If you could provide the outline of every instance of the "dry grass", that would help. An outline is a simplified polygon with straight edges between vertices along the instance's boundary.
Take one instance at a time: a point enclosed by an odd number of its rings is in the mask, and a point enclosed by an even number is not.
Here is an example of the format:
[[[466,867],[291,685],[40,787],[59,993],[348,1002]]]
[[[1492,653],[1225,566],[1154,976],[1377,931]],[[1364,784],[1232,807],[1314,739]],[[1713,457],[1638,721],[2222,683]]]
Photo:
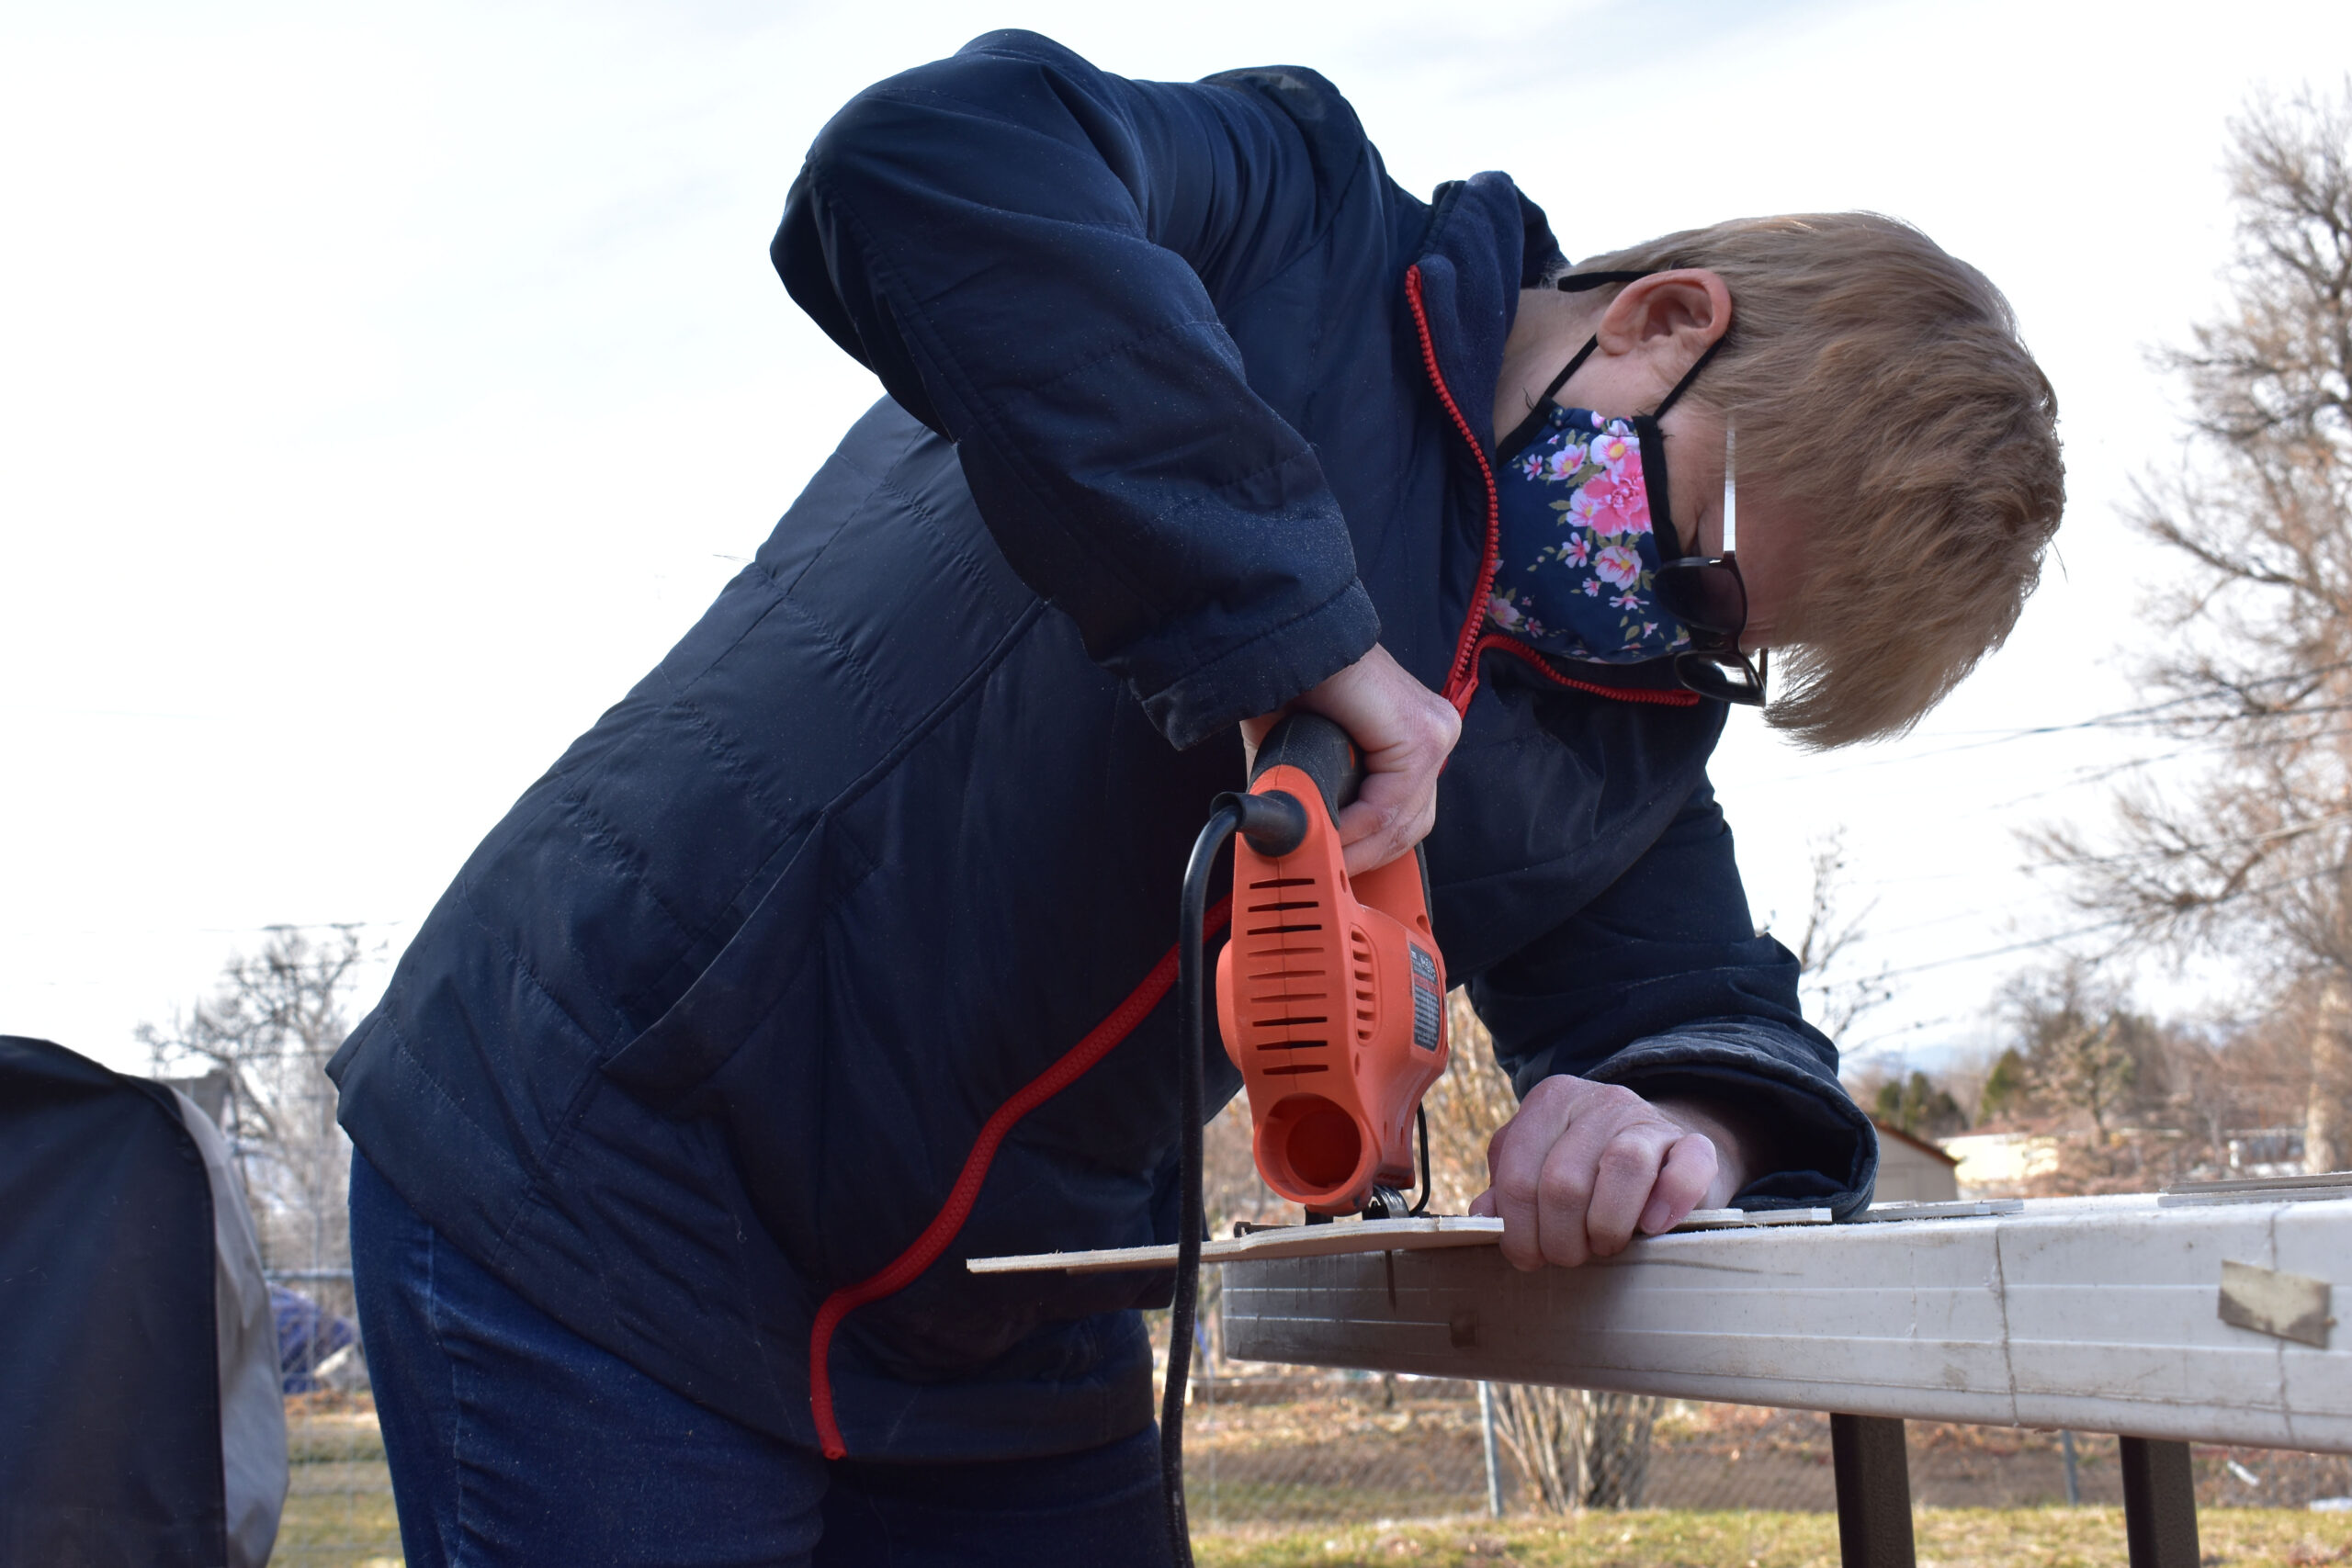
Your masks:
[[[1645,1511],[1550,1521],[1513,1520],[1339,1527],[1238,1526],[1195,1535],[1200,1568],[1836,1568],[1838,1559],[1836,1518],[1818,1513]],[[2102,1568],[2123,1560],[2124,1540],[2120,1509],[2086,1507],[2007,1510],[1924,1509],[1915,1516],[1920,1568]],[[2206,1568],[2312,1568],[2352,1562],[2352,1517],[2253,1509],[2206,1510],[2199,1515],[2200,1552]],[[381,1495],[380,1518],[363,1519],[338,1500],[331,1512],[299,1493],[290,1500],[277,1561],[335,1568],[397,1568],[400,1560],[389,1495]]]
[[[383,1447],[371,1401],[322,1394],[288,1399],[289,1489],[273,1562],[279,1568],[400,1568],[401,1553]]]
[[[1193,1435],[1193,1508],[1201,1568],[1346,1568],[1374,1564],[1442,1568],[1827,1568],[1838,1561],[1835,1515],[1786,1509],[1801,1496],[1817,1509],[1828,1502],[1826,1441],[1801,1415],[1712,1406],[1674,1412],[1661,1424],[1660,1462],[1684,1450],[1715,1466],[1714,1495],[1778,1502],[1781,1511],[1689,1506],[1582,1516],[1566,1520],[1456,1518],[1401,1525],[1344,1523],[1402,1514],[1441,1516],[1472,1506],[1484,1483],[1473,1414],[1443,1402],[1403,1398],[1393,1410],[1355,1399],[1318,1397],[1272,1405],[1227,1405]],[[291,1484],[275,1562],[281,1568],[399,1568],[401,1554],[380,1438],[368,1403],[323,1397],[288,1402]],[[2120,1509],[2111,1506],[1921,1507],[1915,1514],[1920,1568],[2116,1564],[2125,1557]],[[2305,1568],[2352,1562],[2352,1515],[2211,1506],[2199,1514],[2205,1568]],[[2019,1488],[1988,1482],[2029,1461],[2054,1466],[2049,1434],[1922,1427],[1914,1430],[1914,1482],[1949,1471],[1941,1490],[1995,1500]],[[2283,1468],[2261,1494],[2342,1488],[2335,1457],[2245,1453],[2254,1464],[2323,1469],[2297,1487]],[[2222,1450],[2199,1450],[2200,1493],[2222,1483]],[[2111,1463],[2086,1463],[2086,1494],[2112,1485]],[[1207,1491],[1213,1466],[1225,1520],[1210,1523]]]
[[[1836,1519],[1820,1513],[1644,1511],[1544,1522],[1510,1520],[1332,1528],[1238,1527],[1195,1539],[1201,1568],[1827,1568],[1839,1562]],[[2118,1507],[2018,1509],[1922,1509],[1914,1516],[1920,1568],[2099,1568],[2122,1561],[2125,1550],[2122,1517]],[[2204,1510],[2199,1518],[2201,1557],[2206,1568],[2298,1568],[2352,1562],[2352,1518],[2273,1510]]]

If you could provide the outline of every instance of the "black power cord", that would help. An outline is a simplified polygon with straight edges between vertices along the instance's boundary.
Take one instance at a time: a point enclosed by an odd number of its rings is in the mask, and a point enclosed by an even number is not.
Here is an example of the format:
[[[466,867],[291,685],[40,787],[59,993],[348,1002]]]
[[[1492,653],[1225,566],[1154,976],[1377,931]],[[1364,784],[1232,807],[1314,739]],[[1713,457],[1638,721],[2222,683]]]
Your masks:
[[[1261,852],[1273,857],[1291,852],[1304,840],[1308,824],[1304,807],[1287,793],[1270,790],[1264,794],[1220,795],[1193,848],[1182,887],[1178,950],[1181,1213],[1174,1299],[1160,1420],[1161,1475],[1173,1561],[1182,1568],[1193,1566],[1183,1482],[1182,1426],[1196,1316],[1200,1253],[1205,1229],[1203,1181],[1205,919],[1208,887],[1217,857],[1237,829]]]
[[[1426,1213],[1432,1195],[1428,1122],[1425,1105],[1416,1104],[1416,1117],[1419,1145],[1420,1189],[1418,1200],[1408,1212],[1408,1217],[1419,1217]]]

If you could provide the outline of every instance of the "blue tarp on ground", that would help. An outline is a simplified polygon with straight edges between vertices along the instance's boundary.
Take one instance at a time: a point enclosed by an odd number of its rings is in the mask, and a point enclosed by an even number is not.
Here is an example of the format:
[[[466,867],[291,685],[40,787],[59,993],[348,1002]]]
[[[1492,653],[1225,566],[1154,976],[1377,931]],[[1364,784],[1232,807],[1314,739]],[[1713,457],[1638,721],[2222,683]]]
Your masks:
[[[349,1319],[329,1313],[309,1296],[283,1286],[271,1285],[270,1293],[277,1331],[283,1393],[288,1395],[316,1392],[323,1386],[315,1373],[334,1355],[356,1342],[356,1327]]]

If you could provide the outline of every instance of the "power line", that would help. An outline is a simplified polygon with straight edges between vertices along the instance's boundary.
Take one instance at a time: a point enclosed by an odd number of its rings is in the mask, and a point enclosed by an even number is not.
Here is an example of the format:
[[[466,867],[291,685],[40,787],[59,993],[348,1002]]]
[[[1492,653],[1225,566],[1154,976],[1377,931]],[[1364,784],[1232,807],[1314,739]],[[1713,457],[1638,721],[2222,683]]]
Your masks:
[[[2194,693],[2152,704],[2071,722],[2008,730],[1947,732],[1954,736],[1974,734],[1991,738],[1985,743],[2085,729],[2136,726],[2159,714],[2190,705],[2212,701],[2211,693]],[[2326,665],[2254,679],[2229,689],[2244,693],[2352,669],[2352,659]],[[2303,714],[2346,710],[2347,705],[2334,705],[2322,708],[2300,708],[2220,716],[2223,719],[2297,716]]]
[[[2050,948],[2075,939],[2139,923],[2144,917],[2131,914],[1972,953],[1951,955],[1880,972],[1877,980],[1894,979],[1935,969],[1991,959],[2041,948]],[[2197,907],[2200,912],[2247,897],[2278,891],[2300,883],[2338,874],[2339,868],[2330,866],[2243,889],[2211,899]]]
[[[2064,791],[2102,783],[2119,774],[2174,761],[2226,742],[2204,740],[2153,756],[2145,756],[2117,763],[2094,764],[2076,768],[2074,776],[2059,784],[2050,785],[1988,805],[1967,816],[1991,815]]]
[[[2078,937],[2131,924],[2137,917],[2127,916],[2037,938],[2022,941],[1972,953],[1951,955],[1881,972],[1880,979],[1892,979],[1958,964],[1978,962],[2036,949],[2051,947]]]
[[[2218,850],[2261,845],[2311,834],[2327,827],[2352,820],[2352,810],[2286,825],[2258,833],[2103,856],[2089,855],[2049,862],[2050,865],[2065,868],[2113,865],[2178,859]]]
[[[2162,728],[2192,722],[2185,718],[2158,716],[2188,705],[2211,702],[2214,694],[2199,693],[2071,721],[1999,730],[1956,730],[1941,732],[1931,739],[1954,740],[1958,743],[1925,750],[1862,758],[1776,781],[1784,783],[1932,760],[2027,739],[2073,733]],[[2352,711],[2352,702],[2314,706],[2217,715],[2205,721],[2215,725],[2255,720],[2287,720]],[[2352,669],[2352,660],[2330,664],[2249,681],[2231,689],[2243,692]]]
[[[1963,1021],[1971,1016],[1960,1013],[1948,1013],[1943,1015],[1902,1025],[1854,1043],[1839,1043],[1840,1058],[1864,1054],[1904,1036]]]
[[[119,936],[127,935],[239,935],[267,934],[277,931],[313,931],[345,930],[390,930],[413,925],[415,921],[405,919],[300,922],[272,922],[265,925],[232,927],[195,927],[175,926],[132,928],[115,924],[98,928],[62,928],[50,926],[0,930],[0,939],[15,940],[60,935]]]

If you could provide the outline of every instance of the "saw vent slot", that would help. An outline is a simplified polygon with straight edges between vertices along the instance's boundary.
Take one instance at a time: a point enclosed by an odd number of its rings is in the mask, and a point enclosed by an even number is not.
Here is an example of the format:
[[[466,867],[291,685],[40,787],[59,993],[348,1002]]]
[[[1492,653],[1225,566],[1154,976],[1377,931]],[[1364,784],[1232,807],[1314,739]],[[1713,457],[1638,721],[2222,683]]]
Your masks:
[[[1376,1020],[1376,991],[1374,953],[1370,938],[1360,929],[1351,929],[1350,934],[1350,975],[1355,1038],[1359,1043],[1368,1043],[1372,1038]]]
[[[1329,1071],[1331,1026],[1345,1027],[1345,1019],[1333,1016],[1347,1007],[1344,987],[1335,986],[1326,936],[1328,899],[1317,877],[1273,877],[1249,881],[1245,914],[1266,923],[1241,925],[1238,959],[1246,967],[1252,1015],[1244,1021],[1247,1043],[1261,1055],[1258,1071],[1271,1077],[1301,1077]],[[1288,1038],[1291,1030],[1314,1028],[1317,1038]]]

